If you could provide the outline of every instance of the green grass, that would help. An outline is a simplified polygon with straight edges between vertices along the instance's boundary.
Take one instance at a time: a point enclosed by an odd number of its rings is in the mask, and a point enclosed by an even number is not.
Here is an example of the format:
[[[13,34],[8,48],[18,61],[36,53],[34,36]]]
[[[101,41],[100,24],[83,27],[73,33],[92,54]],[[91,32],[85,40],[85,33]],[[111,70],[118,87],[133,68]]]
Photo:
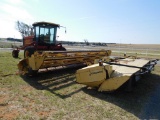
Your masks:
[[[6,42],[0,41],[0,48],[7,48],[18,47],[22,45],[22,43],[18,42],[20,43],[16,42],[17,43],[11,42]]]
[[[139,81],[132,93],[128,93],[121,89],[113,93],[99,92],[95,89],[87,89],[86,86],[75,83],[75,73],[78,68],[66,69],[59,70],[41,73],[38,73],[38,77],[30,77],[22,76],[15,74],[18,72],[17,65],[18,61],[22,58],[23,54],[24,53],[20,53],[20,58],[16,59],[11,57],[11,52],[4,52],[0,51],[0,114],[0,119],[15,119],[19,120],[24,119],[93,119],[97,120],[108,119],[132,119],[157,118],[156,114],[153,116],[148,116],[143,113],[145,110],[145,106],[150,103],[150,98],[155,89],[160,86],[160,67],[156,66],[154,71],[149,75],[144,76],[141,81]],[[151,108],[151,112],[153,111]],[[156,106],[159,107],[159,105]]]

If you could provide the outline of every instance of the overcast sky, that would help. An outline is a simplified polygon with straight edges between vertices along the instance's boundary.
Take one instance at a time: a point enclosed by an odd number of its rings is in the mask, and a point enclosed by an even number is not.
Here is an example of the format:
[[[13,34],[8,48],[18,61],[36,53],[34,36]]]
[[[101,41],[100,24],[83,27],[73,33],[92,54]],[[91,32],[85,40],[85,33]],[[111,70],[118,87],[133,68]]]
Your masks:
[[[16,31],[15,26],[15,21],[19,20],[26,23],[31,25],[33,22],[44,21],[57,23],[63,26],[67,27],[67,34],[65,34],[65,30],[61,28],[58,33],[60,37],[57,39],[62,40],[77,41],[82,42],[85,38],[90,42],[122,43],[153,44],[160,44],[160,0],[0,0],[0,37],[16,37],[21,38],[20,34]]]

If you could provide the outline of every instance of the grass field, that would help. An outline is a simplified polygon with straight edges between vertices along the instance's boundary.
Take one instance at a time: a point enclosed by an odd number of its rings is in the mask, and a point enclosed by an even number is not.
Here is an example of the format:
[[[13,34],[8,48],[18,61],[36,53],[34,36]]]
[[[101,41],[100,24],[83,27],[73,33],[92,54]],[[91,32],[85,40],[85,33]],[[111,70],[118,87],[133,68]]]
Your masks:
[[[22,53],[20,53],[20,58],[16,59],[12,58],[10,52],[0,51],[0,119],[4,119],[8,120],[14,119],[18,120],[25,119],[69,119],[90,119],[94,120],[113,119],[129,119],[133,120],[140,119],[147,119],[151,118],[156,119],[160,118],[160,97],[159,93],[160,85],[160,66],[156,66],[154,71],[152,73],[145,76],[139,81],[132,92],[128,93],[121,89],[113,93],[99,92],[95,89],[87,89],[87,87],[83,85],[77,84],[75,81],[75,73],[78,68],[64,69],[60,69],[56,71],[52,71],[44,73],[39,73],[38,76],[33,78],[24,76],[17,75],[18,70],[17,65],[18,61],[22,58]]]
[[[22,42],[9,42],[11,41],[7,42],[3,41],[0,40],[0,48],[8,48],[17,47],[22,45]]]

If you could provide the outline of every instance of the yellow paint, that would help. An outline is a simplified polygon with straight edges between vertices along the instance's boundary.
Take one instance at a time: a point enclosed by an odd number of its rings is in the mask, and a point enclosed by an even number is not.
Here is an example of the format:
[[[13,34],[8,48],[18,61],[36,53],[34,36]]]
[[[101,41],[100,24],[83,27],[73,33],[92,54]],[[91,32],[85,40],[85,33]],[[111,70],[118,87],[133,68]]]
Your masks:
[[[111,65],[103,63],[103,66],[99,66],[99,64],[95,64],[81,69],[77,70],[76,75],[76,81],[81,84],[83,84],[92,87],[98,87],[98,91],[113,91],[117,89],[129,80],[133,74],[134,74],[140,70],[139,68],[128,67],[124,66],[116,65]],[[149,60],[139,59],[130,59],[126,58],[118,61],[120,65],[121,64],[130,65],[135,66],[142,67],[149,62]]]
[[[128,80],[129,80],[130,76],[122,76],[120,77],[116,77],[105,80],[101,85],[98,90],[98,91],[102,91],[100,92],[105,91],[113,91],[117,89],[121,86]]]
[[[54,67],[69,65],[69,64],[86,63],[88,65],[94,64],[94,60],[97,59],[103,59],[104,56],[105,58],[110,55],[111,51],[109,50],[104,51],[104,50],[102,51],[82,51],[76,52],[72,51],[60,52],[47,51],[39,52],[38,51],[36,52],[30,57],[25,58],[25,60],[22,60],[23,62],[20,61],[18,64],[19,67],[18,67],[20,71],[24,71],[22,72],[27,73],[28,68],[31,68],[33,70],[37,70],[45,68]]]
[[[105,79],[106,73],[104,67],[105,66],[98,66],[98,64],[95,65],[87,67],[89,68],[77,70],[76,75],[76,82],[81,83],[82,83],[89,86],[96,87],[96,86],[98,87]]]
[[[95,64],[90,66],[77,70],[76,75],[76,82],[87,85],[87,86],[94,87],[99,87],[98,91],[112,91],[117,89],[118,88],[127,81],[130,77],[131,76],[119,76],[119,74],[114,74],[114,77],[112,78],[109,77],[115,72],[112,70],[112,66],[106,64],[103,66],[99,66],[99,64]],[[106,78],[106,74],[108,74],[108,78]]]

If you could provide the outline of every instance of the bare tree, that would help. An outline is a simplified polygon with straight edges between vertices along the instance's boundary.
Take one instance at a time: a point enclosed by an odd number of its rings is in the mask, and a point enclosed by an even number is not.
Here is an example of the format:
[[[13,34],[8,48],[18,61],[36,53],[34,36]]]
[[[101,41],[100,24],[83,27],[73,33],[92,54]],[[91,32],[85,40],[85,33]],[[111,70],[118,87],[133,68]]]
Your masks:
[[[31,35],[33,33],[32,28],[32,26],[25,23],[24,22],[16,21],[16,28],[20,33],[22,37],[25,37]]]

